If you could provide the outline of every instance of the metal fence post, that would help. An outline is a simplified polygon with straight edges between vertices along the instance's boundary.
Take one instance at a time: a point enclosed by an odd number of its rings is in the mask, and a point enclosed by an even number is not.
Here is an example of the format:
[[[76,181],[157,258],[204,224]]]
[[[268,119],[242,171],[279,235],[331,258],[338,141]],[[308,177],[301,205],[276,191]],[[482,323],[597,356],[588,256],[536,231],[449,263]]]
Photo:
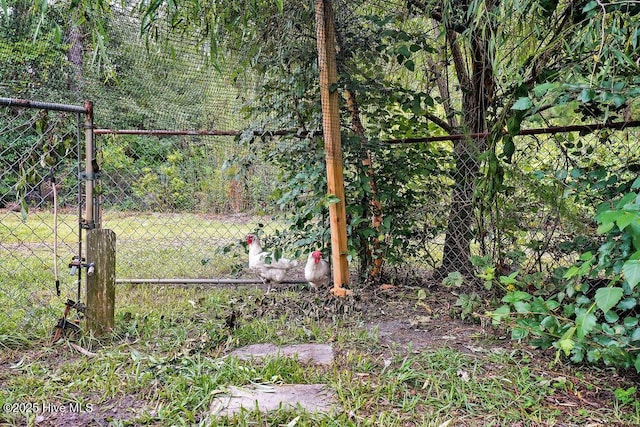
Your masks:
[[[86,205],[85,220],[85,226],[87,229],[100,228],[99,204],[94,194],[95,184],[97,177],[98,170],[97,170],[94,132],[93,117],[93,103],[90,101],[86,101],[85,106],[85,177],[85,201]]]

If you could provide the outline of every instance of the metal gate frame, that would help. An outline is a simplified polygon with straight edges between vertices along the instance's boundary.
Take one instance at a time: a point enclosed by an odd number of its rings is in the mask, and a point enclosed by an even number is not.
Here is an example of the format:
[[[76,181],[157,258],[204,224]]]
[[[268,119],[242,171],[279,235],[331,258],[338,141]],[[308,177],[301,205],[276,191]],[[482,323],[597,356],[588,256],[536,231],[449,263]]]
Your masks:
[[[82,234],[92,229],[101,228],[101,212],[99,195],[94,191],[100,178],[100,173],[96,158],[96,153],[93,118],[93,103],[87,100],[83,106],[44,102],[21,99],[0,97],[0,106],[72,113],[77,115],[78,125],[77,129],[78,185],[77,191],[78,197],[78,251],[69,264],[72,272],[77,278],[77,301],[67,300],[65,313],[58,323],[56,334],[67,326],[66,316],[71,308],[80,311],[84,311],[83,296],[81,292],[83,279],[83,269],[89,267],[85,261],[87,255],[83,256],[83,243],[84,239]],[[82,156],[82,149],[81,144],[82,138],[82,128],[84,128],[84,160]],[[60,296],[59,280],[56,280],[56,293]],[[84,162],[84,171],[80,170]],[[84,192],[82,186],[82,181],[84,181]]]

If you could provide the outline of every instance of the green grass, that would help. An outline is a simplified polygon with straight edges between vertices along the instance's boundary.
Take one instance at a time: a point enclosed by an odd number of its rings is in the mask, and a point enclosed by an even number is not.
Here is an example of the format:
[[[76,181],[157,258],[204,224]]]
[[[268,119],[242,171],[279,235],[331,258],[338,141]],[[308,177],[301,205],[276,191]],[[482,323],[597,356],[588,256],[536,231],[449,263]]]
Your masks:
[[[535,363],[536,355],[522,357],[507,351],[475,355],[444,346],[416,350],[384,345],[363,314],[354,310],[338,316],[340,302],[299,291],[288,291],[265,295],[259,289],[215,290],[200,288],[186,288],[123,286],[118,289],[115,333],[111,338],[99,340],[84,335],[77,343],[96,354],[92,357],[80,355],[66,339],[52,345],[43,341],[23,342],[16,348],[4,348],[0,361],[0,404],[35,401],[92,405],[96,417],[113,406],[119,408],[110,418],[110,425],[158,425],[263,426],[286,425],[325,426],[420,426],[461,425],[465,426],[544,425],[584,425],[595,420],[606,424],[633,425],[640,422],[638,402],[633,399],[617,400],[613,397],[617,384],[597,383],[589,370],[572,370],[562,376],[546,370],[546,364]],[[212,400],[232,385],[239,386],[253,383],[267,384],[290,383],[325,383],[335,390],[340,411],[331,415],[319,415],[283,409],[266,415],[250,410],[231,418],[214,418],[208,413]],[[308,366],[290,358],[271,357],[259,363],[223,356],[231,350],[245,345],[264,342],[283,344],[310,342],[332,343],[337,354],[333,367]],[[612,399],[604,399],[597,408],[579,402],[577,395],[591,386]],[[35,425],[35,415],[0,413],[0,422],[9,425]],[[228,319],[232,312],[236,314],[237,324],[229,327]],[[572,407],[554,404],[571,398]]]
[[[244,249],[238,244],[248,232],[254,231],[260,222],[269,224],[267,231],[273,231],[280,224],[268,223],[268,218],[258,217],[186,214],[126,213],[105,211],[102,226],[113,230],[117,237],[116,277],[120,279],[187,278],[215,278],[238,277],[245,274],[246,256]],[[64,212],[59,214],[59,229],[57,267],[62,292],[59,298],[55,293],[53,250],[53,212],[31,211],[24,222],[20,213],[1,211],[0,216],[0,305],[4,308],[0,313],[0,335],[7,339],[42,338],[49,335],[53,326],[61,315],[66,299],[78,300],[76,276],[70,276],[68,265],[73,256],[78,255],[77,214]],[[229,245],[228,252],[222,249]]]

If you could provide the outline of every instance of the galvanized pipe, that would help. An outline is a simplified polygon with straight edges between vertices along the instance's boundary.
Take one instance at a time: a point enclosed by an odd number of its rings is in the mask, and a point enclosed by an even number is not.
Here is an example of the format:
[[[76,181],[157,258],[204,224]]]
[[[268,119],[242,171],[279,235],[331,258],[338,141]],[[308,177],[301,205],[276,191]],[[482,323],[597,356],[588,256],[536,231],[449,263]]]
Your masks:
[[[158,278],[150,279],[128,279],[116,279],[116,284],[140,284],[163,285],[196,285],[219,284],[263,284],[263,282],[258,279],[226,279],[222,278],[218,279],[203,279],[181,278],[170,278],[162,279]],[[304,279],[299,280],[285,280],[280,283],[287,284],[294,284],[305,283]]]
[[[85,201],[86,210],[85,215],[85,225],[89,230],[96,227],[94,206],[94,193],[95,179],[93,165],[93,160],[95,156],[93,126],[93,104],[88,100],[85,105],[85,110],[86,112],[84,129],[85,127]]]
[[[0,106],[17,107],[25,108],[42,109],[66,112],[77,113],[82,114],[87,113],[86,107],[82,106],[43,102],[12,98],[0,98]]]

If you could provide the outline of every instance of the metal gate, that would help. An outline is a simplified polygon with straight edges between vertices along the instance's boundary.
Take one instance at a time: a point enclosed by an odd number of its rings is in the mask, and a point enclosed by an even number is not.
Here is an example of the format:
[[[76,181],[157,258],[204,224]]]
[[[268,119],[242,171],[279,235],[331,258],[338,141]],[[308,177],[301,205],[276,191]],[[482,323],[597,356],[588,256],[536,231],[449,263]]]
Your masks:
[[[69,301],[78,302],[83,298],[81,287],[83,276],[83,231],[100,226],[99,208],[95,190],[97,176],[93,138],[92,107],[90,101],[83,106],[66,105],[6,98],[0,99],[0,343],[7,346],[14,345],[22,341],[50,336],[58,325],[65,306]]]

